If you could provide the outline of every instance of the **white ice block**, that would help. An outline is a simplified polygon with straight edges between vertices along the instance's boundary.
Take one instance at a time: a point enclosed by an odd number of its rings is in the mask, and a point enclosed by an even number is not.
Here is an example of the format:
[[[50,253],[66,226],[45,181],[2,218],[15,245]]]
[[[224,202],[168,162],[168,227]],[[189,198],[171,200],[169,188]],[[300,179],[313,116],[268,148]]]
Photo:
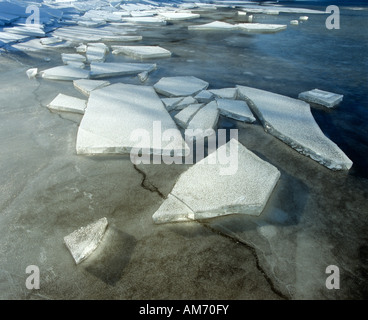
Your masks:
[[[161,99],[164,104],[166,108],[169,112],[175,109],[175,107],[185,98],[183,97],[176,97],[172,98],[163,98]]]
[[[217,102],[218,108],[220,112],[221,115],[240,121],[251,123],[252,123],[256,120],[248,106],[245,101],[225,99],[218,99]]]
[[[94,61],[98,62],[102,62],[105,61],[106,56],[109,51],[109,48],[103,43],[89,43],[87,47],[86,53],[87,59],[90,62],[94,62]]]
[[[217,98],[226,99],[236,99],[237,97],[237,88],[223,88],[221,89],[217,89],[207,90],[211,93]]]
[[[164,20],[171,21],[175,21],[188,20],[200,18],[200,14],[196,14],[189,12],[163,12],[159,14]]]
[[[198,101],[191,96],[186,96],[188,97],[185,97],[176,105],[174,109],[177,110],[181,110],[188,106],[192,104],[196,104],[197,102]]]
[[[86,57],[80,54],[72,54],[62,53],[61,56],[62,60],[64,64],[69,64],[69,62],[82,62],[82,63],[86,61]]]
[[[108,223],[106,217],[101,219],[84,227],[82,227],[70,234],[64,237],[64,241],[74,260],[77,265],[90,256],[100,243],[105,233]]]
[[[195,139],[199,139],[205,137],[211,129],[216,130],[219,117],[219,112],[216,101],[212,101],[203,107],[196,113],[187,126],[188,129],[194,130],[198,129],[203,132],[196,135]]]
[[[181,175],[170,193],[168,198],[154,214],[153,219],[155,223],[198,220],[233,214],[260,215],[273,191],[280,177],[280,173],[277,168],[259,158],[236,140],[231,140],[191,167]],[[222,158],[225,153],[229,155],[226,163]]]
[[[214,95],[208,90],[204,90],[200,92],[194,97],[199,103],[207,103],[214,99]]]
[[[60,111],[71,112],[75,113],[84,114],[86,106],[86,102],[85,100],[70,96],[60,93],[52,100],[48,106],[49,109],[56,111]]]
[[[171,52],[170,51],[158,46],[112,46],[113,52],[111,53],[115,54],[119,54],[121,53],[129,56],[135,59],[145,59],[162,58],[166,58],[171,56]]]
[[[241,30],[249,32],[276,32],[284,30],[287,28],[287,25],[277,24],[271,24],[253,23],[240,23],[242,24],[237,24],[238,28]]]
[[[155,90],[159,93],[166,96],[171,97],[185,96],[194,95],[207,88],[209,83],[195,77],[191,76],[179,76],[175,77],[164,77],[159,80],[154,86]]]
[[[92,62],[91,65],[91,73],[90,71],[91,78],[100,78],[116,76],[131,75],[137,74],[145,71],[150,72],[156,69],[156,64],[131,63],[110,63]]]
[[[351,168],[352,162],[337,145],[325,136],[314,119],[310,109],[310,105],[303,101],[258,89],[242,86],[238,86],[238,98],[246,100],[249,106],[263,124],[265,131],[275,136],[302,154],[309,157],[330,169],[335,170],[347,170]]]
[[[312,103],[318,104],[326,107],[331,108],[335,106],[340,103],[343,99],[343,95],[338,94],[325,91],[317,89],[313,89],[313,90],[300,93],[298,96],[299,99]]]
[[[236,30],[238,27],[235,25],[230,24],[225,22],[217,21],[215,21],[210,23],[199,25],[194,25],[188,26],[188,30],[211,31],[221,31]]]
[[[38,69],[36,68],[31,68],[27,70],[26,73],[29,79],[35,78],[38,72]]]
[[[76,68],[71,66],[65,65],[67,66],[60,66],[47,69],[41,72],[43,78],[47,79],[60,80],[70,81],[78,79],[85,79],[89,78],[89,71],[80,68]]]
[[[175,120],[178,125],[184,129],[186,129],[190,121],[200,109],[203,105],[204,104],[191,104],[182,110],[177,114],[174,117]]]
[[[131,153],[132,148],[142,149],[143,154],[166,154],[171,151],[184,155],[188,148],[184,141],[178,128],[154,90],[151,86],[145,86],[117,83],[91,92],[88,102],[85,114],[79,127],[76,146],[77,154],[104,154],[108,153],[123,154]],[[162,133],[169,129],[173,140],[172,142],[162,141],[159,129]],[[142,134],[144,137],[139,138]]]
[[[91,92],[92,91],[109,85],[111,83],[110,82],[102,80],[81,79],[80,79],[76,80],[74,80],[73,83],[74,87],[83,94],[87,96],[89,96]]]

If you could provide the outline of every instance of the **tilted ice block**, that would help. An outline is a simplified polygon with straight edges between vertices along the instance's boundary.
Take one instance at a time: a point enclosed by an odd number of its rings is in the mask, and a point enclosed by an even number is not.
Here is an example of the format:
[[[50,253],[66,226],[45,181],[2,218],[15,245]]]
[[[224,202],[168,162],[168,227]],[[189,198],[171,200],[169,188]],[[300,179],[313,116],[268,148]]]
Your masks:
[[[104,87],[110,84],[110,82],[102,80],[78,79],[80,80],[74,80],[73,83],[74,87],[83,94],[87,96],[89,96],[91,91]]]
[[[243,86],[238,86],[238,98],[246,100],[249,106],[260,120],[264,127],[265,131],[275,136],[302,154],[309,157],[330,169],[335,170],[347,170],[351,168],[352,162],[337,145],[325,136],[315,121],[311,112],[309,104],[300,100],[261,90]]]
[[[91,92],[88,102],[85,114],[79,127],[77,138],[76,148],[78,154],[91,154],[114,153],[122,154],[131,152],[132,148],[141,149],[143,154],[170,154],[172,150],[177,155],[183,155],[188,151],[188,147],[185,143],[178,128],[154,90],[151,86],[145,86],[117,83]],[[173,141],[166,141],[161,134],[169,133]]]
[[[191,76],[178,76],[176,77],[163,77],[154,85],[154,89],[159,93],[166,96],[171,97],[185,96],[194,95],[208,87],[209,83],[195,77]]]
[[[86,106],[86,101],[78,98],[66,95],[60,93],[52,100],[48,106],[48,108],[57,111],[63,111],[84,114],[84,113]]]
[[[196,14],[188,12],[163,12],[159,15],[165,20],[172,21],[189,20],[193,19],[200,18],[200,14]]]
[[[215,31],[236,30],[237,28],[237,26],[224,22],[219,21],[215,21],[210,23],[199,25],[194,25],[188,26],[188,30],[197,30],[210,31],[214,30]]]
[[[218,98],[229,99],[236,99],[237,97],[237,88],[224,88],[220,89],[217,89],[207,90]]]
[[[314,89],[314,90],[303,92],[298,95],[298,98],[305,101],[317,104],[331,108],[338,104],[339,103],[343,100],[343,95],[341,95],[317,89]]]
[[[158,46],[112,46],[113,52],[111,53],[116,54],[117,54],[121,53],[132,57],[136,59],[142,59],[163,58],[172,56],[170,51],[165,49]]]
[[[177,97],[173,98],[163,98],[161,99],[164,104],[166,108],[169,112],[175,109],[175,107],[185,98],[183,97]]]
[[[194,98],[200,103],[207,103],[213,100],[214,96],[210,91],[206,90],[203,90],[197,94]]]
[[[72,256],[76,264],[78,264],[84,260],[97,248],[101,241],[105,233],[108,223],[107,218],[103,218],[95,222],[79,229],[68,235],[64,237],[64,241]]]
[[[241,24],[237,24],[241,31],[242,30],[250,32],[276,32],[287,29],[287,25],[275,24],[271,24],[251,23],[243,23]]]
[[[90,62],[95,61],[99,62],[103,62],[105,59],[106,54],[109,52],[109,48],[103,43],[89,43],[87,47],[86,53],[87,59]]]
[[[140,73],[139,72],[138,77],[141,82],[145,82],[147,80],[149,76],[149,72],[145,71]]]
[[[62,53],[61,56],[62,60],[64,64],[68,64],[71,61],[85,62],[86,61],[86,57],[80,54],[70,54]]]
[[[47,79],[60,80],[70,81],[78,79],[85,79],[89,78],[89,71],[81,69],[82,68],[77,68],[66,65],[67,66],[60,66],[47,69],[41,72],[43,78]]]
[[[168,198],[154,214],[153,219],[155,223],[161,223],[179,221],[189,221],[201,219],[206,219],[223,215],[234,214],[260,215],[262,212],[280,177],[280,173],[277,168],[259,158],[236,140],[232,138],[228,143],[224,144],[205,158],[198,162],[181,175],[170,193]],[[223,158],[225,154],[229,155],[226,162]]]
[[[145,71],[150,72],[156,69],[156,64],[131,63],[108,63],[92,62],[91,65],[91,73],[90,71],[91,78],[99,78],[115,76],[132,75],[140,73]]]
[[[191,120],[186,128],[193,130],[199,129],[202,132],[195,135],[195,139],[199,139],[209,135],[211,135],[211,129],[215,130],[217,126],[219,115],[219,111],[217,107],[217,103],[214,101],[212,101],[199,110]]]
[[[229,118],[232,118],[236,120],[252,123],[256,120],[248,106],[245,101],[236,100],[224,99],[218,99],[217,102],[218,108],[220,112],[220,114]]]
[[[188,106],[189,105],[198,103],[196,102],[198,101],[191,96],[187,96],[177,104],[176,105],[174,109],[177,110],[181,110]]]
[[[190,105],[185,108],[176,115],[174,117],[175,120],[178,125],[184,129],[186,129],[190,121],[203,105],[204,104],[194,104]]]
[[[26,72],[27,75],[29,79],[34,78],[35,78],[38,72],[38,69],[36,68],[30,68],[32,69],[28,69]]]

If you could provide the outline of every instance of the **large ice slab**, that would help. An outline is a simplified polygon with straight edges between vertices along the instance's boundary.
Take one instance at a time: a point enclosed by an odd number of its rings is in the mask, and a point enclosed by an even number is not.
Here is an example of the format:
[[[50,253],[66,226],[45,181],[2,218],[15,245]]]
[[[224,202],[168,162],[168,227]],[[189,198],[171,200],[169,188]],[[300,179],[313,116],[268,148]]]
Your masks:
[[[84,113],[86,106],[86,102],[85,100],[70,96],[60,93],[52,100],[48,106],[49,109],[57,111],[61,111],[77,113],[84,114]]]
[[[129,75],[137,74],[145,71],[150,72],[156,69],[156,64],[131,63],[109,63],[91,62],[91,69],[90,74],[91,78],[100,78],[116,76]]]
[[[159,80],[154,86],[155,90],[159,93],[166,96],[171,97],[185,96],[194,95],[207,88],[209,83],[195,77],[191,76],[179,76],[175,77],[164,77]]]
[[[70,81],[78,79],[84,79],[89,78],[89,71],[80,68],[76,68],[71,66],[65,65],[67,66],[60,66],[47,69],[41,72],[42,77],[46,79],[61,80]]]
[[[240,121],[249,122],[247,123],[252,123],[256,120],[248,106],[245,101],[238,100],[224,99],[218,99],[217,102],[218,108],[219,110],[221,115]]]
[[[237,86],[238,90],[239,98],[246,100],[248,104],[264,126],[265,131],[275,136],[302,154],[309,157],[330,169],[335,170],[347,170],[351,168],[352,162],[337,145],[325,136],[314,119],[309,106],[306,102],[258,89],[242,86]]]
[[[136,59],[142,59],[163,58],[172,56],[170,51],[158,46],[112,46],[113,52],[111,53],[116,54],[117,54],[121,53],[132,57]]]
[[[284,30],[287,28],[287,25],[277,24],[271,24],[253,23],[240,23],[242,24],[237,24],[238,28],[241,30],[249,32],[276,32]]]
[[[231,140],[197,163],[181,175],[170,193],[168,198],[154,214],[153,219],[155,223],[160,223],[206,219],[224,215],[235,214],[260,215],[262,212],[280,177],[280,173],[277,168],[259,158],[236,140]],[[227,162],[221,160],[225,154],[230,154]]]
[[[179,130],[158,96],[151,86],[145,86],[117,83],[91,92],[88,102],[85,114],[82,120],[78,131],[76,148],[78,154],[129,153],[132,148],[141,148],[143,154],[168,154],[172,151],[184,155],[188,148],[183,139]],[[172,142],[162,141],[160,133],[158,131],[160,127],[161,132],[171,129]],[[139,136],[147,132],[148,138],[144,137],[139,144]],[[157,135],[160,135],[159,139],[156,139]]]
[[[196,113],[187,126],[188,129],[195,130],[199,129],[203,133],[198,133],[195,138],[197,139],[202,138],[208,135],[210,129],[216,129],[219,117],[219,112],[216,101],[212,101],[203,107]]]
[[[104,87],[110,84],[110,82],[102,80],[81,79],[80,79],[76,80],[74,80],[73,83],[74,87],[83,94],[87,96],[89,96],[91,91]]]
[[[335,106],[340,103],[343,99],[343,95],[338,94],[325,91],[317,89],[314,89],[309,91],[303,92],[298,95],[298,98],[305,101],[317,104],[331,108]]]
[[[200,14],[196,14],[189,12],[163,12],[159,14],[164,20],[171,21],[192,20],[190,19],[193,19],[200,18]]]
[[[236,30],[238,27],[229,23],[219,21],[215,21],[210,23],[199,25],[194,25],[188,26],[188,30],[192,30],[209,31],[219,31]]]
[[[77,265],[90,256],[100,243],[105,233],[108,223],[106,217],[101,219],[84,227],[82,227],[70,234],[64,237],[64,241],[72,256]]]
[[[174,118],[177,124],[184,129],[186,129],[190,121],[194,116],[200,109],[203,105],[204,104],[193,104],[188,106],[174,116]]]

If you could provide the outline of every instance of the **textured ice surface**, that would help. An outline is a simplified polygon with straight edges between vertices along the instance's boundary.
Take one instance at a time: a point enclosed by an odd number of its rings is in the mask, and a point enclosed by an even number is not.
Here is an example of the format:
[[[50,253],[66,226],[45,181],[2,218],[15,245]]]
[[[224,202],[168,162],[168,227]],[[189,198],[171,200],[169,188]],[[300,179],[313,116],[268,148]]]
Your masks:
[[[84,114],[84,113],[86,106],[86,101],[75,97],[70,96],[60,93],[52,100],[48,106],[48,108],[57,111],[63,111],[77,113]]]
[[[248,106],[245,101],[226,99],[218,99],[217,102],[218,108],[220,112],[221,115],[241,121],[252,123],[256,120]]]
[[[206,219],[218,216],[232,214],[239,214],[260,215],[280,177],[280,172],[272,165],[262,160],[246,148],[235,139],[231,139],[228,143],[222,146],[190,168],[180,176],[168,198],[154,214],[153,219],[155,223],[161,223],[179,221],[189,221],[195,219]],[[223,170],[233,163],[237,168],[230,174],[224,174]],[[228,164],[219,160],[225,152],[229,155]]]
[[[300,93],[298,96],[299,99],[309,102],[314,103],[325,106],[331,108],[338,104],[339,103],[343,100],[343,95],[338,94],[325,91],[317,89],[313,89],[313,90]]]
[[[190,121],[203,105],[204,104],[193,104],[188,106],[174,116],[174,118],[177,124],[184,129],[186,129]]]
[[[101,62],[105,61],[106,54],[109,52],[109,48],[103,43],[89,43],[87,47],[86,53],[87,59],[89,62],[98,61],[96,62]]]
[[[198,103],[196,102],[198,101],[191,96],[186,96],[188,97],[184,97],[178,104],[177,103],[174,109],[177,110],[181,110],[188,106],[189,105]]]
[[[271,24],[253,23],[242,23],[236,25],[242,30],[252,32],[277,32],[283,30],[287,28],[287,25],[277,24]]]
[[[224,22],[219,21],[215,21],[210,23],[199,25],[194,25],[188,26],[188,29],[191,30],[199,30],[208,31],[215,30],[213,31],[230,30],[236,30],[238,27],[234,25]]]
[[[59,80],[63,80],[70,81],[78,79],[85,79],[89,77],[89,71],[66,65],[68,66],[60,66],[47,69],[41,72],[43,78],[48,79]]]
[[[165,77],[160,79],[154,86],[155,90],[159,93],[166,96],[171,97],[185,96],[194,95],[203,90],[207,88],[209,84],[202,80],[192,76],[179,76],[177,77]]]
[[[78,80],[74,80],[73,83],[74,87],[83,94],[87,96],[89,96],[91,91],[104,87],[110,84],[108,81],[100,80],[80,79]]]
[[[168,57],[172,56],[170,51],[165,49],[158,46],[112,46],[113,52],[111,53],[116,54],[117,54],[121,53],[132,57],[136,59],[141,59],[162,58]]]
[[[200,14],[196,14],[189,12],[164,12],[160,13],[160,15],[164,19],[169,21],[182,20],[188,20],[193,19],[200,18]]]
[[[117,76],[137,74],[145,71],[149,72],[156,69],[156,64],[131,63],[108,63],[92,62],[91,65],[91,73],[90,71],[91,78],[101,78],[106,77]]]
[[[174,150],[178,152],[188,149],[176,125],[152,87],[148,86],[141,86],[118,83],[91,92],[88,102],[85,114],[81,122],[78,132],[76,149],[78,154],[124,153],[129,153],[133,147],[141,147],[144,154],[167,152],[165,150]],[[162,132],[171,129],[174,142],[165,142],[154,138],[155,121],[160,122]],[[143,131],[150,135],[148,140],[142,139],[141,143],[133,135],[140,135]]]
[[[237,97],[237,88],[221,88],[223,89],[219,89],[207,90],[218,98],[229,99],[236,99]]]
[[[337,145],[325,136],[314,119],[309,106],[306,102],[266,91],[243,86],[238,86],[238,90],[239,98],[246,100],[249,105],[262,123],[266,131],[283,141],[302,154],[306,155],[330,169],[335,170],[347,170],[351,168],[352,162]]]
[[[108,223],[107,218],[103,218],[84,227],[83,227],[64,237],[64,241],[75,261],[77,265],[84,260],[97,248],[101,241],[105,233]]]
[[[201,103],[207,103],[213,100],[214,96],[211,92],[207,90],[202,90],[204,91],[199,92],[195,97],[196,100]]]
[[[194,130],[198,129],[202,130],[202,134],[200,134],[196,135],[196,139],[198,139],[204,137],[208,133],[208,129],[216,129],[218,121],[219,115],[219,110],[218,110],[216,101],[212,101],[199,110],[191,120],[186,128]]]
[[[82,62],[82,63],[86,61],[86,57],[80,54],[72,54],[62,53],[61,56],[62,60],[64,64],[69,64],[71,62]]]

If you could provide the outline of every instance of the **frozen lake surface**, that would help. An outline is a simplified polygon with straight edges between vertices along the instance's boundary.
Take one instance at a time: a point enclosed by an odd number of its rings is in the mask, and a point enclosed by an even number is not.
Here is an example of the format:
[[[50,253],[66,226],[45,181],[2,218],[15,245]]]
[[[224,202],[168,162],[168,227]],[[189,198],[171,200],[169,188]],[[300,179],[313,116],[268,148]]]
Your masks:
[[[368,219],[368,124],[367,96],[368,62],[367,6],[353,3],[340,6],[341,29],[329,30],[325,27],[326,7],[315,2],[286,3],[291,9],[268,8],[244,4],[233,7],[225,2],[191,4],[173,0],[170,5],[153,1],[104,1],[100,11],[95,0],[73,2],[45,1],[40,12],[40,25],[27,30],[26,1],[0,1],[0,132],[1,136],[0,177],[0,299],[367,299]],[[48,106],[60,94],[84,100],[95,90],[109,91],[104,83],[76,82],[88,89],[75,88],[72,80],[91,77],[89,61],[73,55],[77,53],[94,61],[91,68],[112,85],[119,83],[152,87],[164,77],[195,77],[209,84],[207,91],[243,86],[255,88],[297,99],[300,93],[316,89],[343,95],[343,100],[333,108],[311,105],[312,115],[323,133],[340,148],[353,163],[351,170],[333,171],[294,150],[264,130],[259,118],[252,124],[220,116],[216,128],[238,130],[238,140],[250,151],[279,170],[280,178],[262,213],[258,216],[236,214],[190,222],[156,225],[152,218],[173,189],[181,174],[189,168],[190,164],[132,164],[128,154],[88,156],[76,154],[76,142],[82,114],[49,110]],[[105,217],[109,224],[97,249],[77,266],[64,241],[64,236]],[[232,26],[249,22],[251,14],[252,22],[267,25],[287,25],[286,29],[271,33],[251,32],[232,27],[215,30],[190,30],[189,26],[221,21]],[[140,61],[140,57],[112,53],[112,46],[152,46],[164,48],[172,53]],[[40,270],[40,290],[26,289],[26,267],[36,264]],[[328,290],[325,285],[329,264],[340,268],[340,290]],[[39,76],[29,79],[26,72],[33,67],[40,72],[56,67],[60,80]],[[203,102],[186,96],[183,84],[182,97],[166,108],[173,120],[182,107],[175,109],[184,99],[192,100],[191,105]],[[236,91],[225,91],[232,99],[237,98]],[[200,181],[209,189],[211,185],[209,176],[207,181]],[[291,20],[299,20],[298,25],[290,25]],[[166,96],[156,94],[169,104]],[[207,93],[211,100],[220,98]]]

